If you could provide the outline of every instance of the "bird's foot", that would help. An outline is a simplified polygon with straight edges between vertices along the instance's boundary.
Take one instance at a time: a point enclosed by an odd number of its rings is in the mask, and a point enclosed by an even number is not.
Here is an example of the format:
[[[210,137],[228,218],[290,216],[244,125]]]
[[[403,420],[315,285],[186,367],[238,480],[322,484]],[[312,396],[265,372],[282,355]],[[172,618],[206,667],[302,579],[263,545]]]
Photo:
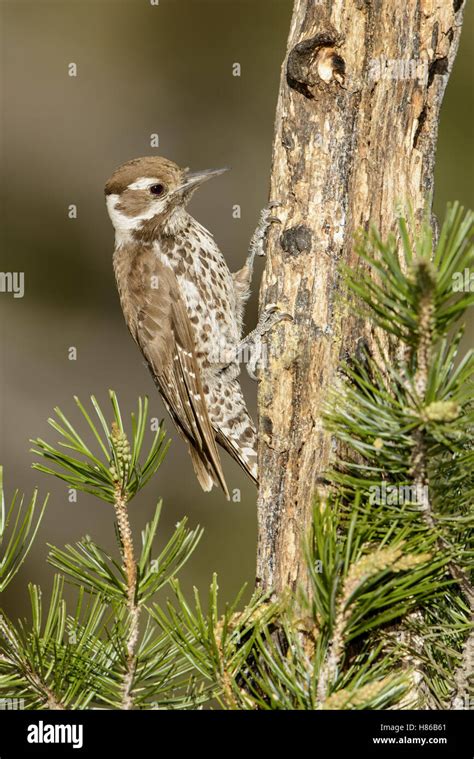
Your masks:
[[[286,320],[292,320],[293,318],[291,314],[281,311],[279,306],[274,303],[269,303],[264,308],[259,318],[255,332],[258,332],[260,336],[264,335],[267,332],[274,326],[281,321]]]
[[[268,349],[266,344],[262,341],[262,337],[274,327],[275,325],[284,320],[292,320],[292,316],[285,312],[281,311],[277,304],[271,303],[265,307],[260,316],[256,328],[239,344],[239,355],[240,361],[244,361],[249,375],[252,379],[257,380],[258,374],[267,366],[267,357]]]
[[[249,251],[251,257],[258,256],[265,256],[265,248],[264,244],[267,231],[273,223],[281,223],[279,218],[273,212],[274,208],[281,206],[280,201],[270,201],[268,205],[261,211],[259,221],[254,233],[251,239]]]

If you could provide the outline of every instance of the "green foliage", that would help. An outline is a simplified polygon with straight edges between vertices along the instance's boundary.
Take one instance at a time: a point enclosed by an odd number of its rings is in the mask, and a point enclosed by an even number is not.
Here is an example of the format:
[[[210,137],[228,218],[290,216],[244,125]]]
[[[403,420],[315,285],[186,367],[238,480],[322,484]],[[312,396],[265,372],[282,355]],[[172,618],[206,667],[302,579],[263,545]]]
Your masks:
[[[24,496],[19,497],[18,490],[14,493],[10,505],[6,509],[3,482],[3,468],[0,467],[0,593],[4,591],[15,575],[22,564],[29,550],[38,530],[48,498],[46,497],[37,514],[38,508],[38,494],[36,489],[24,511]]]
[[[175,603],[169,603],[166,615],[160,607],[154,607],[155,618],[213,689],[225,709],[267,709],[386,708],[397,703],[410,686],[410,673],[401,670],[402,649],[393,650],[390,658],[380,636],[389,623],[405,615],[423,601],[442,595],[449,582],[445,572],[447,558],[434,555],[435,536],[411,537],[402,513],[395,520],[390,510],[379,514],[374,522],[370,509],[357,502],[348,507],[331,500],[315,508],[312,533],[305,549],[311,582],[309,593],[272,602],[256,593],[243,612],[237,612],[238,599],[219,616],[216,579],[212,582],[206,614],[196,590],[192,609],[177,584],[173,583]]]
[[[127,579],[121,564],[94,543],[90,537],[86,537],[76,543],[75,547],[68,545],[62,550],[50,545],[48,561],[74,584],[84,587],[88,592],[101,594],[107,599],[119,601],[127,598]],[[157,531],[161,506],[161,501],[156,508],[155,514],[151,523],[147,524],[142,534],[142,550],[137,563],[137,578],[136,599],[141,603],[145,603],[168,582],[170,577],[175,575],[193,552],[202,534],[201,528],[190,530],[186,529],[187,519],[185,518],[178,524],[174,533],[168,543],[156,558],[152,558],[152,551]]]
[[[142,464],[141,457],[147,420],[148,401],[139,399],[137,415],[131,414],[130,444],[115,393],[110,392],[113,420],[110,426],[96,400],[91,399],[100,424],[100,432],[79,400],[75,399],[88,428],[91,443],[81,436],[62,412],[55,409],[61,423],[49,421],[60,437],[60,448],[40,440],[35,441],[35,451],[57,466],[34,465],[36,469],[56,476],[74,487],[113,504],[116,518],[116,532],[120,556],[111,555],[87,536],[63,549],[51,545],[48,560],[61,574],[56,576],[48,609],[44,611],[41,588],[30,584],[31,621],[21,620],[14,624],[0,611],[0,693],[6,697],[23,699],[26,709],[140,708],[184,708],[200,704],[204,696],[197,686],[189,663],[171,639],[156,626],[146,606],[180,569],[192,554],[201,536],[201,529],[188,530],[185,519],[180,521],[170,539],[158,554],[155,550],[161,505],[157,505],[153,518],[142,531],[140,552],[136,558],[128,517],[128,503],[157,470],[166,452],[162,427],[158,429]],[[31,542],[26,543],[33,521],[36,493],[25,515],[17,508],[15,527],[2,562],[6,579],[11,579]],[[77,587],[76,608],[68,613],[63,595],[64,580]],[[15,497],[5,520],[2,504],[2,529],[15,511]],[[98,446],[97,454],[93,452],[93,442]]]
[[[345,368],[342,386],[333,394],[326,417],[327,426],[348,451],[329,478],[348,499],[361,490],[377,511],[381,494],[385,494],[393,520],[403,513],[408,536],[413,535],[417,540],[434,539],[437,552],[446,558],[453,583],[439,599],[423,598],[419,616],[405,616],[407,654],[419,661],[426,703],[446,708],[457,687],[456,681],[473,609],[473,592],[470,578],[472,559],[473,446],[474,411],[473,400],[474,352],[459,356],[463,327],[459,323],[474,300],[473,292],[456,287],[456,274],[474,270],[474,215],[455,204],[449,208],[434,251],[429,226],[425,226],[418,235],[410,236],[405,219],[398,222],[402,253],[394,235],[384,244],[374,230],[360,240],[360,254],[369,266],[367,273],[346,272],[349,287],[365,305],[365,312],[382,331],[376,355],[364,354]],[[394,344],[383,340],[387,335],[397,338]],[[416,640],[430,641],[427,646],[415,645]],[[436,619],[435,633],[428,627]]]
[[[455,273],[464,273],[465,269],[471,270],[474,264],[474,252],[472,242],[474,226],[474,213],[465,210],[456,203],[449,207],[434,251],[431,226],[426,221],[418,234],[412,234],[404,217],[398,220],[398,237],[392,234],[383,242],[373,226],[370,232],[359,236],[357,250],[360,257],[369,266],[365,272],[344,267],[343,271],[351,290],[358,298],[357,304],[366,305],[360,312],[387,333],[394,336],[405,345],[416,347],[425,336],[427,328],[431,330],[435,339],[446,335],[474,301],[474,292],[458,290],[453,286]],[[424,301],[428,295],[432,304],[429,326],[420,320]]]
[[[110,605],[99,596],[92,597],[79,593],[76,607],[73,614],[67,614],[63,593],[63,580],[56,576],[51,600],[47,613],[43,612],[41,591],[37,586],[29,585],[32,614],[31,624],[21,620],[16,627],[4,618],[0,625],[4,660],[0,685],[9,698],[23,698],[26,709],[57,708],[77,709],[90,708],[121,708],[123,695],[123,682],[127,674],[127,653],[125,643],[128,635],[129,623],[123,607]],[[159,635],[148,625],[136,653],[136,668],[132,695],[134,708],[180,708],[189,705],[189,666],[166,636]]]
[[[166,453],[168,445],[164,445],[165,434],[161,426],[157,429],[150,449],[143,463],[140,462],[148,411],[148,400],[139,398],[137,414],[131,414],[131,444],[129,445],[123,424],[119,406],[115,393],[111,390],[109,394],[113,410],[113,420],[110,427],[95,397],[91,396],[91,402],[99,422],[99,429],[79,399],[74,398],[84,420],[92,433],[98,451],[94,454],[92,445],[87,445],[83,439],[59,408],[54,409],[59,422],[51,417],[48,421],[51,426],[61,437],[58,449],[39,438],[32,441],[36,447],[33,451],[57,465],[54,469],[43,464],[36,463],[32,466],[39,471],[56,476],[65,481],[73,488],[90,493],[107,502],[114,503],[116,486],[120,485],[128,501],[143,488],[159,467]],[[72,451],[75,455],[70,455],[67,450]],[[124,452],[127,459],[123,463]]]
[[[242,589],[232,604],[227,604],[223,614],[219,614],[217,579],[215,575],[210,587],[207,612],[203,610],[198,591],[194,588],[194,609],[189,605],[177,581],[172,583],[176,604],[167,602],[167,615],[159,605],[155,605],[152,613],[158,623],[208,685],[210,694],[218,700],[224,708],[240,708],[249,701],[248,692],[241,687],[254,666],[255,641],[276,619],[279,604],[269,603],[268,598],[256,592],[242,612],[237,611],[244,589]]]

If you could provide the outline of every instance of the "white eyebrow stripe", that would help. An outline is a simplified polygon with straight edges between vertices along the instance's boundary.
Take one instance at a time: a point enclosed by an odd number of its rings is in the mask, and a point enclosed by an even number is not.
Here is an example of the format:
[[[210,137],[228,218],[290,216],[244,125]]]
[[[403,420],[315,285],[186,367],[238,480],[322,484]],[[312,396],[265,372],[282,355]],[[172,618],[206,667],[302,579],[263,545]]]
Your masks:
[[[148,189],[149,186],[159,183],[159,179],[155,177],[140,177],[134,182],[128,185],[128,189],[135,190],[139,190]]]

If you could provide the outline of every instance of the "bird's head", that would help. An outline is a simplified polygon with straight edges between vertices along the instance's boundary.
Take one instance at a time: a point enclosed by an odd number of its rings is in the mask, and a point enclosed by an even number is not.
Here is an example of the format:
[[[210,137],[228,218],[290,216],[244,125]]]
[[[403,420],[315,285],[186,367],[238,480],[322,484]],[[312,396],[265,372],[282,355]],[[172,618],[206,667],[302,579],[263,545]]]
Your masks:
[[[163,157],[151,156],[131,160],[117,168],[105,185],[105,193],[108,212],[116,232],[121,233],[145,232],[161,227],[169,232],[178,227],[185,216],[185,207],[194,192],[202,183],[215,176],[222,174],[227,168],[192,172],[187,169],[181,169],[177,164]]]

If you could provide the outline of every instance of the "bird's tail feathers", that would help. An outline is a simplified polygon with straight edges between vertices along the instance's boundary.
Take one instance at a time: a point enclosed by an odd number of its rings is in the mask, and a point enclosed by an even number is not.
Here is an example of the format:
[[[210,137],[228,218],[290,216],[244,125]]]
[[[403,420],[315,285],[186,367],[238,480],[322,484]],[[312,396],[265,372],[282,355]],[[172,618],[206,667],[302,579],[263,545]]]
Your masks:
[[[222,476],[218,481],[210,466],[208,459],[196,448],[191,444],[189,444],[189,450],[194,470],[197,478],[203,490],[207,492],[211,490],[214,485],[219,486],[222,488],[226,496],[227,500],[231,500],[226,483]]]
[[[255,447],[251,444],[244,444],[238,439],[232,438],[232,431],[221,429],[217,431],[216,437],[217,441],[231,456],[241,467],[253,482],[258,486],[258,478],[257,455]]]

